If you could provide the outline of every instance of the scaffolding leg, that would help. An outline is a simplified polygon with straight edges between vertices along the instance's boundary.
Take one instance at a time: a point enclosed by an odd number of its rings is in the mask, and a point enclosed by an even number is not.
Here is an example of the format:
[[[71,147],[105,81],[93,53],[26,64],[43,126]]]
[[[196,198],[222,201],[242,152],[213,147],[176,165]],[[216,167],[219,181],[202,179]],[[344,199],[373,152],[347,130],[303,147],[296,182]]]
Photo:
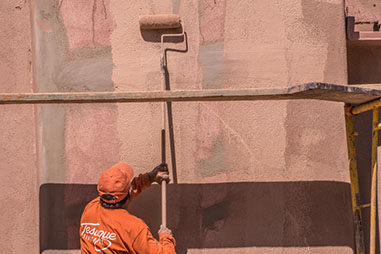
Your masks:
[[[362,223],[361,206],[359,188],[358,173],[356,157],[355,143],[355,137],[358,134],[354,132],[353,119],[352,115],[350,113],[350,106],[346,105],[345,108],[345,116],[346,130],[347,142],[349,165],[351,185],[352,209],[354,224],[355,238],[355,242],[356,254],[365,254],[365,249],[363,229]]]
[[[377,168],[378,170],[377,161],[377,155],[378,139],[379,121],[378,117],[379,113],[379,108],[375,107],[373,110],[373,114],[372,135],[372,167],[371,198],[371,211],[370,218],[371,216],[370,225],[370,254],[376,254],[376,234],[377,222],[376,218],[377,214]]]

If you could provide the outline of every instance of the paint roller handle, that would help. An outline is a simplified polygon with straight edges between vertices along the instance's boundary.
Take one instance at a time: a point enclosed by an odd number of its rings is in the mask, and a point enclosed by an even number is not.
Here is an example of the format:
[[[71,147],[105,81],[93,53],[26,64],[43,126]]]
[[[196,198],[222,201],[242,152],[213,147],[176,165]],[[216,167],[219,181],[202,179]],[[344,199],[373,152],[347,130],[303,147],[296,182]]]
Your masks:
[[[162,148],[161,146],[162,152],[162,164],[165,164],[166,162],[166,135],[164,127],[161,132],[161,144]]]
[[[166,227],[165,227],[162,225],[161,224],[159,231],[158,232],[159,236],[160,234],[167,233],[173,236],[172,231]]]
[[[162,227],[166,228],[166,218],[167,220],[166,211],[166,186],[167,182],[166,181],[162,181],[161,184],[161,191],[162,205],[162,224],[160,230]],[[164,125],[161,134],[162,155],[162,164],[168,165],[166,163],[166,148],[165,144],[166,138],[165,130],[165,126]],[[165,116],[165,112],[163,109],[163,113]],[[168,167],[166,167],[167,171],[168,173]],[[163,118],[163,124],[165,120]]]

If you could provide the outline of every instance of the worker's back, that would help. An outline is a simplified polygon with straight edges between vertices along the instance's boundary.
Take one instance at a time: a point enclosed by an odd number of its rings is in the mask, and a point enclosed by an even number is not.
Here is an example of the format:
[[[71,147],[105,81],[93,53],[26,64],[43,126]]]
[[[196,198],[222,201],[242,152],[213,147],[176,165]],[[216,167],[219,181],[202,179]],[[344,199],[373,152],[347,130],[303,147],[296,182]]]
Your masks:
[[[148,226],[140,219],[130,214],[124,209],[108,209],[104,208],[100,205],[99,198],[96,198],[87,205],[83,213],[81,220],[80,234],[81,240],[81,253],[136,253],[133,248],[134,241],[140,232]]]
[[[138,254],[142,253],[146,254],[150,253],[155,254],[171,254],[175,253],[175,240],[172,235],[165,233],[160,234],[160,241],[157,241],[152,235],[144,221],[132,215],[126,210],[121,208],[117,209],[108,209],[101,206],[99,197],[90,202],[86,207],[82,215],[80,231],[81,251],[82,254],[105,253],[109,254],[113,253],[124,254]]]

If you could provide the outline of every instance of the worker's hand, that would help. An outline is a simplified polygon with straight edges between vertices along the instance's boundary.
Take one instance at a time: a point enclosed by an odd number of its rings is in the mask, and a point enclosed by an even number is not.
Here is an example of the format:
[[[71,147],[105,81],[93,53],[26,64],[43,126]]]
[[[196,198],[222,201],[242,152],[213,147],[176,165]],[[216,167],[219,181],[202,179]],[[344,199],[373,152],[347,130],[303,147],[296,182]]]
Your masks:
[[[173,236],[172,231],[166,227],[165,227],[162,225],[161,225],[159,230],[158,233],[159,235],[163,233],[167,233]]]
[[[163,163],[157,166],[150,172],[148,174],[151,182],[155,182],[160,183],[164,180],[164,181],[169,182],[169,174],[168,167],[166,163]]]

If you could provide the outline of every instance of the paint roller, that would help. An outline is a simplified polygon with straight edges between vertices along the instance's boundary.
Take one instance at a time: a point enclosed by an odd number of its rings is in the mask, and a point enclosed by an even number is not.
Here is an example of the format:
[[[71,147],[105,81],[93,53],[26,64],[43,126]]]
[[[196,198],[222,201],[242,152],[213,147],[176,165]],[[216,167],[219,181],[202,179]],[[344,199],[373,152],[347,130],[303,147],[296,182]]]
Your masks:
[[[182,32],[173,34],[161,34],[161,57],[160,66],[162,74],[162,84],[164,90],[170,90],[169,78],[169,74],[167,68],[166,50],[168,50],[164,48],[164,37],[185,37],[184,28],[179,15],[173,14],[159,14],[155,15],[148,15],[140,16],[139,19],[140,29],[144,30],[167,29],[175,29],[182,28]],[[172,170],[173,175],[174,183],[177,183],[177,177],[174,140],[173,124],[172,111],[172,106],[171,102],[163,102],[162,107],[162,129],[161,134],[162,156],[162,163],[166,163],[166,147],[165,143],[166,137],[166,125],[165,116],[166,112],[165,107],[167,104],[168,122],[171,152]],[[167,226],[166,219],[167,219],[166,212],[166,183],[164,180],[161,185],[162,192],[162,224],[165,228]]]
[[[160,14],[156,15],[144,15],[139,17],[139,21],[140,27],[142,30],[161,29],[175,29],[180,27],[181,23],[179,15],[173,14]]]

